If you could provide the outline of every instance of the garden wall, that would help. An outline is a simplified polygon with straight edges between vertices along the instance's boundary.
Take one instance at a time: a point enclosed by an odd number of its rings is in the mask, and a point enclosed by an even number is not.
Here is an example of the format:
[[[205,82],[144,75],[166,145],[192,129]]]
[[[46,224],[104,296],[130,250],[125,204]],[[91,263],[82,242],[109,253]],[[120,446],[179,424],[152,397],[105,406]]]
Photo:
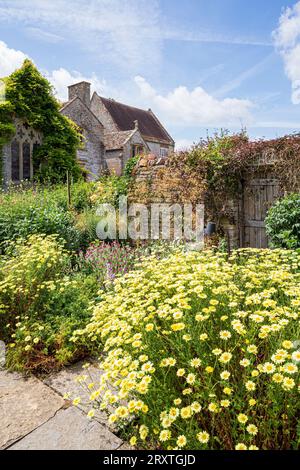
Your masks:
[[[148,207],[152,204],[180,204],[182,208],[184,204],[192,204],[193,210],[193,225],[196,218],[196,205],[204,203],[203,194],[203,180],[202,176],[198,179],[191,173],[189,178],[184,173],[184,167],[177,165],[177,160],[158,157],[154,155],[150,154],[141,157],[133,171],[133,178],[128,196],[129,203],[141,203],[147,205]],[[171,226],[175,216],[171,215]]]
[[[247,164],[248,154],[241,157],[247,162],[236,175],[237,183],[234,196],[229,189],[220,196],[214,188],[206,186],[206,180],[205,167],[196,166],[194,172],[186,172],[187,166],[179,160],[187,157],[183,152],[172,159],[163,159],[150,155],[142,157],[134,170],[134,182],[131,189],[130,198],[135,201],[144,203],[159,202],[167,202],[172,203],[181,202],[204,203],[208,220],[216,223],[218,231],[224,234],[230,248],[244,247],[263,248],[268,247],[268,239],[265,227],[265,218],[270,207],[281,197],[286,193],[300,190],[299,143],[296,138],[287,137],[268,142],[248,143],[247,152],[250,148],[249,159]],[[234,152],[243,152],[243,146]]]

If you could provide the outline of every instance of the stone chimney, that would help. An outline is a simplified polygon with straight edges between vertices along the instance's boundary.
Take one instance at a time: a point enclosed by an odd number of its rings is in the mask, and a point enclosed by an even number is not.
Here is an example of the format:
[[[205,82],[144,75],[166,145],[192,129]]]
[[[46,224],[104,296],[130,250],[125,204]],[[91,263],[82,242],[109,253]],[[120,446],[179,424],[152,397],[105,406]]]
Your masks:
[[[139,125],[138,120],[134,120],[134,129],[138,129]]]
[[[69,101],[73,99],[75,97],[79,97],[88,108],[90,107],[91,99],[91,85],[89,82],[83,81],[78,83],[77,83],[68,87],[68,97]]]

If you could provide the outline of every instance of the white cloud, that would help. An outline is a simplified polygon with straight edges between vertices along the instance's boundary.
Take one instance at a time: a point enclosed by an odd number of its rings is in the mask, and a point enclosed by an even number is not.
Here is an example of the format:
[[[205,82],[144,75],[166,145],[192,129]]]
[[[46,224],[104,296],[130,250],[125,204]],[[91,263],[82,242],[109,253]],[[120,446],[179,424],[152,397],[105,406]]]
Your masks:
[[[194,142],[192,140],[186,139],[178,139],[177,141],[176,139],[175,146],[176,150],[186,150],[190,148],[193,144]]]
[[[277,29],[273,34],[275,44],[283,59],[285,68],[285,73],[290,80],[292,85],[292,93],[291,97],[293,104],[300,104],[300,0],[294,6],[285,10],[282,14],[279,20],[279,25]]]
[[[108,89],[106,82],[100,80],[94,73],[91,77],[83,75],[79,72],[74,71],[70,72],[64,68],[60,68],[51,72],[45,72],[45,76],[51,83],[54,87],[56,91],[56,95],[59,99],[63,101],[67,100],[67,96],[68,92],[67,87],[72,84],[82,81],[86,81],[91,83],[92,92],[95,91],[106,94]]]
[[[160,19],[158,0],[110,0],[30,0],[30,8],[27,0],[0,0],[0,22],[11,22],[15,25],[19,23],[26,27],[33,28],[37,27],[45,33],[61,35],[62,30],[65,38],[74,43],[81,48],[94,54],[94,60],[98,62],[106,61],[133,70],[139,70],[143,67],[156,67],[160,62],[161,39],[158,34],[160,30],[159,23]]]
[[[209,94],[201,87],[197,87],[190,91],[184,86],[179,86],[165,96],[158,94],[154,88],[141,76],[136,76],[135,81],[142,95],[147,101],[164,119],[170,123],[179,124],[183,126],[214,126],[218,127],[239,126],[244,126],[252,121],[250,109],[255,105],[250,100],[231,98],[226,98],[222,100],[218,100]]]
[[[259,121],[255,123],[256,124],[251,127],[256,128],[275,128],[293,129],[297,130],[300,129],[300,121],[290,121],[286,120],[282,121],[276,120],[278,121]]]
[[[213,93],[214,97],[219,97],[240,87],[244,81],[246,81],[256,76],[264,70],[269,64],[275,55],[273,51],[272,53],[267,55],[264,59],[261,60],[253,66],[243,72],[232,80],[226,83]]]
[[[264,40],[255,38],[251,38],[236,36],[226,36],[213,31],[203,30],[192,31],[184,30],[180,30],[180,26],[179,28],[167,28],[163,30],[162,35],[165,39],[172,40],[186,41],[190,42],[209,43],[218,43],[223,44],[234,45],[266,47],[272,47],[272,42],[269,40]]]
[[[104,80],[102,81],[94,74],[87,76],[75,71],[70,72],[64,68],[60,68],[49,72],[44,70],[41,72],[50,82],[54,86],[57,97],[61,100],[66,100],[68,91],[67,86],[80,81],[87,81],[91,83],[92,87],[92,91],[96,90],[100,93],[109,95],[113,92],[108,86]],[[4,42],[0,41],[0,77],[4,77],[9,75],[16,69],[20,67],[25,59],[29,57],[28,55],[21,51],[17,51],[7,46]]]
[[[21,66],[23,62],[28,56],[21,51],[9,48],[3,41],[0,41],[0,77],[4,77],[9,75],[17,68]]]
[[[240,126],[251,123],[251,109],[254,105],[251,101],[233,98],[217,99],[206,92],[202,87],[198,87],[190,91],[186,87],[182,86],[176,88],[165,96],[160,95],[142,76],[135,76],[135,82],[139,87],[141,94],[141,99],[159,113],[166,122],[184,126],[212,126],[219,127]],[[96,90],[103,95],[110,96],[119,97],[118,91],[110,88],[103,79],[102,81],[94,74],[87,76],[77,71],[70,71],[62,67],[51,71],[44,70],[43,73],[53,85],[56,91],[57,97],[62,100],[67,100],[67,89],[68,85],[84,80],[92,83],[92,90]],[[0,76],[6,76],[22,64],[23,61],[27,56],[24,52],[15,50],[8,47],[4,42],[0,42]]]
[[[57,43],[63,41],[64,38],[62,36],[45,31],[39,28],[33,27],[27,27],[25,30],[28,35],[33,38],[39,41],[43,41],[56,44]]]

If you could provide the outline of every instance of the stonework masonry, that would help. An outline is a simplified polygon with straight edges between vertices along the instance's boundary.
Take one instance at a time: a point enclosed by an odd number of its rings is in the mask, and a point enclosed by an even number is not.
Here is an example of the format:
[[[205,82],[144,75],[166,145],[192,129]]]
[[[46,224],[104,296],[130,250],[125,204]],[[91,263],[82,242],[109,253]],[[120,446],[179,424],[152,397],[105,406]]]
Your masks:
[[[42,143],[42,134],[28,125],[23,119],[15,118],[14,123],[16,130],[15,134],[11,140],[2,148],[2,158],[0,158],[0,165],[2,162],[3,170],[3,182],[5,186],[11,183],[11,182],[18,183],[23,180],[28,179],[33,179],[34,169],[33,154],[34,148]]]
[[[97,180],[102,173],[108,170],[119,175],[123,172],[125,165],[130,158],[139,155],[153,154],[153,156],[166,158],[174,149],[174,141],[151,110],[144,110],[123,104],[110,99],[100,97],[95,91],[91,98],[91,84],[85,81],[68,86],[68,100],[62,107],[60,112],[72,120],[80,129],[82,136],[82,146],[77,152],[77,157],[81,165],[86,170],[87,180]],[[16,120],[16,135],[2,150],[3,177],[6,183],[19,181],[33,178],[34,168],[32,156],[35,145],[40,145],[42,141],[42,135],[36,130],[28,127],[26,121]]]
[[[101,172],[106,169],[104,139],[104,128],[102,124],[87,106],[85,103],[87,95],[86,90],[79,88],[80,96],[75,96],[61,109],[61,113],[67,116],[75,122],[79,127],[83,135],[82,148],[77,151],[78,159],[82,166],[86,169],[88,174],[87,177],[88,180],[95,180],[100,176]],[[71,98],[75,88],[73,86],[69,88]]]

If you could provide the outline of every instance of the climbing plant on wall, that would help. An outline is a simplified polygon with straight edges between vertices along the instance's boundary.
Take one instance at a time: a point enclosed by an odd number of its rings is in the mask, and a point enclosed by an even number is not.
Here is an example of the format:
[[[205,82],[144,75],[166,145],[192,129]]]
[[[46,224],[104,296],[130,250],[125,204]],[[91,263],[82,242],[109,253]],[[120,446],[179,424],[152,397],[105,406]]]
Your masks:
[[[226,131],[222,131],[202,139],[188,151],[176,152],[167,159],[159,170],[150,159],[144,166],[142,158],[134,170],[135,176],[131,190],[131,198],[146,203],[158,200],[169,199],[173,202],[183,202],[188,201],[194,203],[204,200],[206,218],[218,222],[222,219],[226,219],[230,222],[233,215],[232,204],[242,196],[242,182],[245,177],[249,178],[255,175],[258,169],[261,175],[271,172],[274,178],[278,179],[283,193],[300,192],[300,134],[289,135],[276,139],[251,141],[244,130],[233,135]]]
[[[30,60],[26,59],[21,67],[4,79],[5,87],[5,101],[0,104],[0,147],[10,140],[14,132],[13,120],[15,116],[22,118],[32,127],[43,133],[43,143],[34,153],[35,178],[41,180],[60,181],[65,178],[67,169],[76,180],[81,176],[81,170],[76,158],[76,151],[80,144],[79,134],[75,124],[59,112],[60,105],[53,95],[52,87]]]

